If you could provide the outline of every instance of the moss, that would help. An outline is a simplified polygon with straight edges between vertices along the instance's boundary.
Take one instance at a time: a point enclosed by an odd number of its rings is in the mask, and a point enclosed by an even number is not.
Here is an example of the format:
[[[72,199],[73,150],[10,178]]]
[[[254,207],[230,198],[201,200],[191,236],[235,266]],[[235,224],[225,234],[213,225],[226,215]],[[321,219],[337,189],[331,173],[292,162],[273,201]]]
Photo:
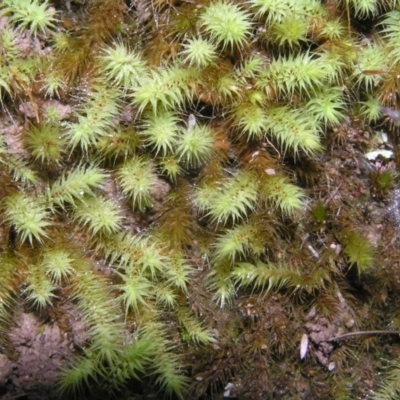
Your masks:
[[[325,379],[328,357],[333,353],[331,362],[356,364],[347,352],[324,346],[316,341],[311,320],[316,316],[332,321],[345,308],[360,329],[366,320],[383,325],[389,321],[385,308],[399,310],[398,293],[398,250],[387,232],[372,238],[362,231],[378,224],[366,202],[380,208],[384,201],[394,215],[397,207],[390,192],[397,189],[393,162],[377,161],[367,183],[356,178],[367,162],[361,152],[373,142],[363,132],[383,125],[396,145],[395,126],[385,119],[381,106],[397,109],[399,62],[398,46],[399,16],[397,1],[354,0],[336,1],[252,0],[245,4],[236,1],[170,2],[161,0],[127,7],[125,1],[95,0],[73,3],[68,13],[59,2],[21,0],[4,2],[0,7],[5,22],[0,30],[0,101],[12,127],[3,131],[0,146],[1,217],[0,332],[6,333],[18,300],[43,313],[54,307],[55,299],[74,303],[83,315],[91,337],[81,355],[62,373],[60,388],[68,395],[99,385],[108,395],[130,393],[132,381],[140,380],[169,396],[198,398],[222,391],[228,382],[234,382],[237,397],[246,396],[237,381],[256,370],[261,382],[251,382],[251,396],[278,397],[274,383],[294,373],[281,365],[295,364],[299,375],[314,368],[316,379],[325,382],[315,397],[354,395],[347,385],[358,385],[345,368],[338,368],[336,378]],[[313,343],[303,364],[298,364],[298,345],[305,330]],[[73,112],[63,120],[56,108],[65,102],[73,106]],[[20,46],[22,33],[30,43],[29,49]],[[100,269],[97,265],[107,265],[108,276]],[[364,22],[373,28],[373,34],[363,28]],[[343,330],[356,326],[341,322]],[[296,398],[294,387],[287,397]],[[53,109],[43,107],[51,100]]]

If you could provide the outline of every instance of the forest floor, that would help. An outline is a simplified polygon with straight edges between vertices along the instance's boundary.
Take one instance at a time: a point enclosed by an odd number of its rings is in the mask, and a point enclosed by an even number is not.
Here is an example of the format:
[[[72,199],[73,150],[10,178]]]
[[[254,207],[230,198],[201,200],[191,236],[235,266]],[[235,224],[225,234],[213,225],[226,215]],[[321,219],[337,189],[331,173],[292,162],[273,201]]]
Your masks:
[[[275,392],[282,399],[325,399],[327,382],[333,377],[340,361],[341,374],[358,377],[351,382],[354,387],[348,389],[354,399],[371,399],[382,381],[382,373],[390,369],[391,361],[400,356],[400,335],[376,332],[370,335],[357,335],[330,340],[350,332],[357,332],[354,304],[349,306],[338,290],[335,318],[327,318],[314,307],[304,317],[304,325],[297,328],[306,342],[305,361],[300,358],[300,343],[296,344],[296,352],[289,361],[282,359],[276,364],[281,371],[266,371],[264,366],[258,371],[254,369],[257,364],[263,365],[262,353],[255,355],[247,372],[242,371],[231,379],[227,374],[225,388],[217,387],[213,394],[204,394],[201,398],[220,399],[229,398],[242,400],[269,399],[271,380]],[[86,332],[84,323],[77,309],[70,303],[60,303],[57,307],[44,310],[39,314],[31,311],[22,305],[15,312],[17,317],[9,334],[10,353],[0,354],[0,399],[5,400],[18,399],[35,400],[60,398],[57,386],[59,371],[69,366],[74,355],[81,352],[89,338]],[[364,154],[369,150],[393,150],[390,142],[376,140],[376,149],[367,148],[371,142],[371,129],[351,128],[350,123],[340,129],[345,130],[346,141],[338,143],[326,143],[327,149],[316,162],[323,167],[318,171],[318,181],[323,181],[332,203],[346,199],[351,203],[360,198],[359,226],[379,253],[379,260],[384,263],[374,268],[383,268],[400,260],[400,249],[398,243],[398,228],[393,209],[398,207],[394,186],[384,193],[377,193],[372,181],[375,175],[388,169],[396,176],[396,165],[393,159],[379,156],[369,161]],[[268,310],[262,305],[263,297],[252,295],[239,296],[236,302],[228,308],[213,307],[213,320],[218,322],[212,327],[216,336],[241,315],[243,321],[268,324],[275,316],[286,312],[284,308],[285,300],[277,293],[268,299]],[[382,313],[381,321],[377,321],[377,331],[385,330],[395,332],[395,322],[391,321],[390,295],[397,296],[382,286],[378,292],[374,284],[351,275],[352,292],[359,300],[368,297],[372,303],[379,304]],[[22,127],[14,125],[4,112],[0,124],[2,132],[14,153],[23,152],[23,147],[18,141],[17,131]],[[234,370],[236,365],[222,366],[216,364],[206,373],[200,369],[192,371],[195,382],[210,378],[211,374],[217,374],[219,368]],[[135,399],[157,399],[157,389],[141,386]],[[355,300],[360,308],[356,313],[364,315],[366,320],[372,315],[367,303]],[[99,393],[86,395],[82,398],[98,398]],[[203,361],[204,370],[210,369],[207,361]],[[338,247],[336,251],[341,252],[340,244],[330,243]],[[247,346],[244,339],[238,346]],[[393,276],[394,280],[400,281],[400,276]],[[201,284],[194,279],[193,286]],[[163,196],[159,196],[159,202],[163,203]],[[214,345],[217,353],[220,349],[218,345]],[[221,363],[227,363],[227,359],[220,359]],[[275,372],[280,379],[272,378]],[[164,197],[168,192],[168,187],[164,192]],[[242,349],[237,348],[238,355]]]
[[[191,311],[203,318],[216,340],[206,352],[201,348],[183,354],[191,389],[186,399],[214,399],[261,400],[278,399],[337,400],[342,389],[344,399],[370,400],[384,383],[384,377],[400,358],[400,317],[398,307],[400,296],[400,191],[398,187],[398,148],[397,127],[387,134],[388,120],[382,121],[383,126],[365,126],[359,121],[348,118],[338,127],[326,133],[323,151],[313,159],[295,160],[283,157],[280,162],[292,170],[295,179],[304,189],[314,207],[320,202],[328,212],[326,219],[305,217],[298,222],[297,232],[304,232],[302,245],[308,257],[320,263],[320,255],[315,243],[336,254],[343,277],[339,282],[331,282],[329,294],[320,293],[317,299],[307,295],[289,299],[286,292],[273,291],[266,293],[237,291],[234,303],[221,308],[210,297],[201,299],[206,271],[199,267],[191,278],[188,300]],[[70,367],[76,355],[82,355],[90,339],[82,316],[66,292],[54,300],[54,306],[35,312],[21,301],[13,312],[15,317],[7,336],[8,349],[0,349],[0,400],[55,400],[60,398],[58,387],[60,371]],[[31,101],[19,99],[18,118],[9,103],[0,108],[0,131],[11,154],[24,158],[29,157],[21,138],[27,125],[35,116]],[[345,265],[342,258],[344,237],[336,237],[337,225],[345,225],[347,215],[349,226],[357,222],[357,231],[362,232],[374,250],[374,262],[367,274],[360,274],[354,266]],[[170,186],[161,180],[153,199],[155,206],[148,214],[126,218],[127,223],[137,226],[138,231],[151,227],[158,209],[166,200]],[[146,400],[161,398],[157,387],[148,386],[148,381],[127,383],[128,390],[119,399]],[[61,119],[68,120],[76,104],[73,97],[56,100],[36,100],[41,113],[49,106],[57,108]],[[20,37],[20,50],[43,52],[45,45],[36,39]],[[88,400],[103,398],[104,393],[84,392],[81,398]],[[96,267],[102,274],[113,274],[100,260]],[[1,224],[0,238],[6,244],[9,231]],[[199,244],[194,241],[191,247],[194,260]],[[119,201],[110,182],[109,196]],[[127,121],[132,110],[126,107]],[[225,342],[226,332],[232,333]],[[390,176],[387,183],[381,180]]]

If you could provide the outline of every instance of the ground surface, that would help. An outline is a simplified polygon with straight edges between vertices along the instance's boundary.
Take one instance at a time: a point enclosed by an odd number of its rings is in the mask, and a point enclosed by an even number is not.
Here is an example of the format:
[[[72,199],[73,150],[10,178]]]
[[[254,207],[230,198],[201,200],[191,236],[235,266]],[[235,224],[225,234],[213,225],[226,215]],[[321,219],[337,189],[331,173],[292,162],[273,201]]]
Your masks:
[[[195,237],[188,246],[190,263],[195,266],[188,293],[180,298],[204,324],[215,340],[205,347],[181,343],[184,335],[171,312],[162,315],[163,322],[170,327],[172,337],[178,344],[189,381],[188,399],[218,399],[229,398],[241,400],[296,399],[372,399],[400,355],[400,338],[395,332],[400,330],[399,304],[400,300],[400,192],[398,180],[398,130],[384,115],[375,125],[367,125],[356,118],[347,118],[336,128],[327,130],[323,139],[324,150],[312,159],[306,156],[299,159],[280,154],[278,163],[304,189],[308,199],[304,211],[296,221],[280,219],[279,238],[267,237],[273,244],[265,250],[266,256],[278,260],[292,254],[294,269],[309,269],[310,287],[314,267],[322,265],[329,271],[319,279],[329,283],[320,290],[307,290],[307,282],[302,282],[301,290],[296,288],[268,291],[238,288],[233,303],[221,308],[205,285],[209,270],[201,251],[202,243]],[[52,307],[46,307],[39,312],[22,300],[16,301],[13,320],[5,335],[7,344],[0,355],[0,399],[53,400],[60,398],[58,387],[60,371],[71,366],[75,356],[83,354],[91,339],[83,317],[67,289],[63,288],[58,291]],[[22,95],[14,99],[8,98],[1,111],[0,132],[5,141],[9,153],[28,160],[30,156],[23,141],[24,131],[36,116],[31,101]],[[166,178],[160,178],[152,193],[153,208],[145,213],[132,212],[119,192],[115,180],[109,179],[105,185],[106,196],[118,204],[124,219],[124,229],[139,234],[155,224],[173,186]],[[374,261],[365,275],[349,264],[344,252],[347,231],[356,228],[368,241],[374,252]],[[163,398],[153,378],[142,376],[142,381],[132,380],[116,394],[116,398],[141,400]],[[44,114],[49,106],[58,111],[60,121],[71,121],[78,96],[66,96],[54,101],[38,95],[36,99],[39,112]],[[43,54],[47,45],[43,39],[21,35],[18,39],[20,52]],[[90,250],[94,270],[115,282],[119,282],[114,269]],[[149,8],[139,1],[133,15],[145,25],[151,18]],[[263,152],[271,158],[277,154],[269,142],[254,145],[253,159]],[[86,399],[105,398],[104,392],[97,393],[95,383],[90,390],[84,390],[77,398]],[[134,119],[135,109],[127,104],[118,122],[129,124]],[[373,150],[387,150],[393,152],[387,158],[380,155],[367,159],[365,154]],[[6,243],[10,235],[10,228],[4,223],[0,228],[1,243]],[[73,2],[73,10],[65,22],[75,17],[83,2]],[[130,342],[134,323],[127,325],[125,335]],[[387,185],[378,180],[387,172],[391,178]],[[75,231],[71,241],[79,245],[79,232]],[[317,215],[319,204],[323,204],[323,217]],[[199,217],[199,225],[206,231],[206,222]],[[60,10],[67,13],[67,6],[60,5]],[[0,22],[0,27],[8,22],[4,17]],[[192,185],[194,181],[190,175],[188,182]]]

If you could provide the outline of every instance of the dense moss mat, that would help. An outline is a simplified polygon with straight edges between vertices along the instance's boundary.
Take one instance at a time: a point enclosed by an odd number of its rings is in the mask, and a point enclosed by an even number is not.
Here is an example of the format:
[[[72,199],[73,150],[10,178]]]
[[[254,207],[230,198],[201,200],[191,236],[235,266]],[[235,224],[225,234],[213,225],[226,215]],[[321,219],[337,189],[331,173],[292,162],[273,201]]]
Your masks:
[[[353,399],[358,398],[395,399],[400,390],[399,340],[392,332],[400,331],[399,198],[397,164],[399,160],[398,119],[400,4],[395,0],[332,0],[166,1],[78,0],[74,1],[4,0],[0,8],[0,95],[2,111],[0,153],[0,300],[1,351],[13,357],[13,347],[7,336],[20,307],[51,316],[60,329],[70,333],[72,322],[60,312],[66,304],[82,317],[88,337],[55,383],[66,397],[142,398],[145,394],[189,399],[232,397],[243,399]]]

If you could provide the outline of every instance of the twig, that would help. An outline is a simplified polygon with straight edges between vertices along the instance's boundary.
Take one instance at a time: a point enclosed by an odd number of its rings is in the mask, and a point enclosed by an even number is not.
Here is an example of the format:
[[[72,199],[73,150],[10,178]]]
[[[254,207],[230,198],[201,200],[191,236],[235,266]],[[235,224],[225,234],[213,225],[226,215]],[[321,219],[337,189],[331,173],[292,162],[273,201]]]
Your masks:
[[[345,338],[354,336],[369,335],[381,335],[379,334],[388,335],[392,334],[396,335],[400,335],[400,332],[396,331],[384,331],[375,330],[371,331],[364,331],[352,332],[341,335],[328,339],[328,341],[332,341],[339,340]]]

